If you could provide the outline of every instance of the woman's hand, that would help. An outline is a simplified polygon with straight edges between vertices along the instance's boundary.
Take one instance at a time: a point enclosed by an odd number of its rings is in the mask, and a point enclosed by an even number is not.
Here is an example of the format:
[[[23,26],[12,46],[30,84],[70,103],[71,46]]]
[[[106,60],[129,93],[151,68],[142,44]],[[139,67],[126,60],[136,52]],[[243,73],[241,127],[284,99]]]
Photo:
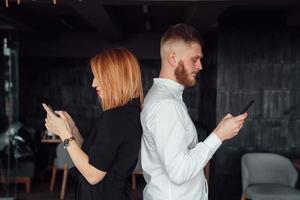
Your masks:
[[[70,115],[65,111],[62,111],[63,116],[62,118],[66,120],[68,123],[71,129],[72,134],[75,138],[76,139],[76,143],[81,147],[82,144],[84,140],[79,131],[74,121]]]
[[[64,140],[71,137],[72,135],[72,131],[70,126],[67,121],[65,116],[64,116],[62,111],[58,111],[54,112],[58,115],[55,115],[49,108],[46,104],[43,104],[43,106],[47,113],[47,116],[45,120],[45,127],[52,132],[57,135],[62,139],[60,140]]]
[[[66,120],[71,130],[72,134],[73,134],[78,132],[78,128],[77,128],[75,123],[71,116],[65,111],[60,111],[56,113],[60,113],[59,112],[63,114],[64,117],[62,118]]]
[[[107,172],[99,170],[89,163],[89,158],[87,154],[82,150],[78,144],[77,137],[74,142],[69,146],[68,146],[67,150],[74,164],[79,171],[88,182],[93,185],[101,181],[105,176]],[[57,135],[63,140],[72,137],[72,131],[71,133],[72,128],[76,128],[78,131],[74,122],[70,116],[66,112],[62,111],[57,111],[56,110],[54,114],[47,105],[43,103],[43,106],[47,113],[47,116],[45,120],[45,124],[46,128]],[[80,136],[79,132],[78,133]]]

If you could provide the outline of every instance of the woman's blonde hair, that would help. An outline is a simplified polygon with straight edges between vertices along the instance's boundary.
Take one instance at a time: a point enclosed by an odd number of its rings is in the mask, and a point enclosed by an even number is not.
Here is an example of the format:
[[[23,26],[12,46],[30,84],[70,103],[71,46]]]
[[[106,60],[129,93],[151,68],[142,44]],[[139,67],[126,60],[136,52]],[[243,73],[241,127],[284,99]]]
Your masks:
[[[131,99],[135,98],[139,98],[142,106],[143,98],[143,92],[140,67],[138,62],[134,55],[128,50],[124,48],[112,48],[103,51],[99,53],[91,59],[90,63],[93,74],[96,79],[99,83],[101,90],[101,96],[102,106],[103,110],[107,110],[127,104]]]

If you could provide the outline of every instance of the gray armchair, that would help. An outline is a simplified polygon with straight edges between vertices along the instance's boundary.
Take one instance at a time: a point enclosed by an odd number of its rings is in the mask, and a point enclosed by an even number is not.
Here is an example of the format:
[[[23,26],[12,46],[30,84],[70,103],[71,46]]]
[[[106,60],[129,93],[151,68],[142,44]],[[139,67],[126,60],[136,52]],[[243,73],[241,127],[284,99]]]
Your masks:
[[[242,181],[243,193],[241,199],[243,200],[247,199],[258,200],[300,200],[300,190],[295,189],[295,185],[298,178],[298,173],[290,160],[280,155],[269,153],[249,153],[242,156],[241,166],[242,176]]]
[[[56,172],[59,168],[59,170],[63,170],[63,174],[62,185],[61,190],[60,199],[64,199],[65,195],[66,188],[67,184],[68,173],[68,169],[74,167],[73,161],[71,159],[66,149],[64,149],[63,144],[64,143],[60,143],[57,145],[56,152],[56,156],[52,170],[52,176],[50,186],[50,191],[53,191],[56,177]]]

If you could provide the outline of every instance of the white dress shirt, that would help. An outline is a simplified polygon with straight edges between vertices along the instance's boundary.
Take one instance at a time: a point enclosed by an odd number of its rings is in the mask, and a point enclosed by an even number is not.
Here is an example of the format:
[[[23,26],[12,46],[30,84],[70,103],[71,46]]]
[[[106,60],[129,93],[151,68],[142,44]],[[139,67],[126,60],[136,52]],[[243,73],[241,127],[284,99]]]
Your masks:
[[[208,200],[208,191],[206,179],[205,180],[203,169],[207,163],[221,144],[221,140],[213,133],[208,136],[205,141],[198,143],[197,132],[193,123],[189,116],[186,106],[182,99],[182,95],[184,86],[172,80],[160,78],[156,78],[152,87],[149,91],[144,100],[144,106],[141,115],[141,120],[143,131],[141,150],[141,158],[143,173],[147,184],[143,193],[144,200]]]

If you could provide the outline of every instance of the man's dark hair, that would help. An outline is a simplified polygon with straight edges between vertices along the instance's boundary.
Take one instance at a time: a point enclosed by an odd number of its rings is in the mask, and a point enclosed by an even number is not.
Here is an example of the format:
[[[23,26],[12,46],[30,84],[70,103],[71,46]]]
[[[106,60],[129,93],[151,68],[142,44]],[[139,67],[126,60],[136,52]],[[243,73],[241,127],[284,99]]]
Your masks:
[[[186,24],[176,24],[172,26],[165,32],[165,33],[161,39],[161,46],[166,42],[170,40],[180,40],[185,42],[186,44],[197,43],[201,46],[203,47],[203,41],[198,31],[194,28],[193,27]]]

